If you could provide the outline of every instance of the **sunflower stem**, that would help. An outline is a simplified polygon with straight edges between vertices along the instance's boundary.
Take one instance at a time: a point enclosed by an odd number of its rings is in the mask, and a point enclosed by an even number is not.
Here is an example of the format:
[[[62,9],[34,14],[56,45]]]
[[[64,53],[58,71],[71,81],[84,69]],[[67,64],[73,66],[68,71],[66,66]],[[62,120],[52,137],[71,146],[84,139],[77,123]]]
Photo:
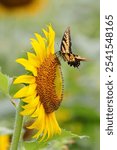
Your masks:
[[[17,107],[16,116],[15,120],[14,131],[11,144],[10,150],[17,150],[18,149],[18,145],[21,133],[23,121],[23,116],[20,115],[20,112],[24,109],[22,107],[23,103],[20,99],[19,105]]]

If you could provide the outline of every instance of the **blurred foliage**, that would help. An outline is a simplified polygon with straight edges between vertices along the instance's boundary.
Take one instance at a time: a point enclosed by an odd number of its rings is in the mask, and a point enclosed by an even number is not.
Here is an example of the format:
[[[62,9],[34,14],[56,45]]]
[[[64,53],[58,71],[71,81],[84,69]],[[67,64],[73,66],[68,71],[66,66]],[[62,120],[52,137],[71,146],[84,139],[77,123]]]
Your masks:
[[[8,88],[9,84],[8,81],[8,77],[1,72],[0,73],[0,91],[3,93],[8,93]]]
[[[81,145],[77,143],[77,140],[83,141],[81,140],[86,140],[89,138],[86,136],[79,136],[71,133],[71,132],[64,130],[63,129],[61,135],[57,136],[59,135],[56,135],[46,142],[45,140],[45,142],[41,142],[40,145],[37,141],[31,142],[24,142],[20,144],[21,149],[26,148],[24,149],[31,150],[54,150],[57,149],[55,150],[65,149],[63,148],[69,149],[70,145],[72,147],[74,147],[74,144],[76,148],[77,148],[81,147],[78,145]],[[84,144],[83,147],[85,147]],[[80,149],[83,150],[85,149]]]
[[[70,143],[69,142],[65,144],[63,149],[77,150],[78,148],[81,150],[99,150],[99,94],[99,73],[100,75],[99,66],[99,35],[100,25],[99,18],[99,1],[93,0],[73,0],[75,1],[68,0],[60,1],[54,0],[50,0],[47,6],[43,10],[36,13],[32,16],[24,13],[24,15],[18,13],[17,15],[12,13],[3,15],[3,13],[0,14],[0,64],[1,68],[0,77],[0,91],[7,91],[7,93],[9,89],[8,84],[12,82],[10,77],[14,77],[24,72],[24,68],[15,62],[15,59],[19,57],[24,56],[27,50],[31,49],[30,41],[29,39],[34,36],[34,32],[42,33],[41,29],[50,23],[52,24],[56,33],[55,46],[55,50],[59,52],[61,39],[64,32],[67,26],[71,26],[72,48],[73,52],[89,59],[89,62],[81,62],[81,65],[78,70],[68,66],[67,63],[61,60],[61,64],[64,80],[64,94],[63,101],[60,108],[56,113],[57,119],[61,127],[73,132],[79,135],[86,135],[91,138],[85,139],[78,139]],[[2,94],[0,92],[0,127],[5,127],[9,130],[13,129],[14,120],[15,112],[15,107],[11,103],[8,94]],[[11,96],[20,86],[12,86],[10,89]]]

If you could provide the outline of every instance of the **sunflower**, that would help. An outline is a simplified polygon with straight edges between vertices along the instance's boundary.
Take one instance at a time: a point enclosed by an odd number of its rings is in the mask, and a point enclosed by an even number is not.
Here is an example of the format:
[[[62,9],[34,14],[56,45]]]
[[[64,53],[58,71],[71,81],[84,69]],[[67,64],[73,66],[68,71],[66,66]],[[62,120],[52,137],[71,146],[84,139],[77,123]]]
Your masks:
[[[8,135],[0,135],[0,150],[8,150],[10,143],[10,136]]]
[[[27,115],[34,119],[34,122],[27,128],[31,129],[35,129],[37,132],[33,137],[41,140],[48,139],[54,135],[55,134],[60,134],[61,130],[58,124],[55,116],[55,112],[59,107],[62,100],[62,92],[63,94],[62,85],[62,77],[59,59],[58,58],[55,53],[54,46],[55,33],[51,25],[49,25],[47,30],[43,29],[43,30],[45,37],[43,37],[37,33],[35,33],[36,39],[31,38],[31,42],[34,52],[27,52],[27,59],[23,58],[20,58],[15,61],[17,62],[24,66],[26,70],[28,70],[30,73],[17,77],[14,81],[14,84],[19,84],[23,83],[26,85],[14,95],[14,98],[20,98],[25,104],[23,107],[24,110],[21,113],[21,115],[25,116]]]
[[[7,15],[12,14],[20,15],[24,14],[22,15],[27,14],[28,16],[28,14],[32,15],[30,14],[34,14],[42,10],[46,5],[48,1],[49,0],[0,0],[0,14],[9,14]]]

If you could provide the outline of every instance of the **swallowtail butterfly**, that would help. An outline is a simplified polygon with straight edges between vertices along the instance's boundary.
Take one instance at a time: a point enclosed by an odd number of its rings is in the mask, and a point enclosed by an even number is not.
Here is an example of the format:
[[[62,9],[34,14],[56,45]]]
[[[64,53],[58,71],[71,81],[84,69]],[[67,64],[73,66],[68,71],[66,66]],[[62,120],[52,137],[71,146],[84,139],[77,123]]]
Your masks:
[[[70,27],[68,27],[65,31],[62,39],[59,54],[60,52],[60,57],[61,55],[65,62],[66,61],[67,61],[68,65],[73,66],[78,68],[79,64],[80,66],[80,61],[86,61],[86,58],[83,58],[78,55],[73,54],[71,48],[71,44],[72,46],[71,42],[70,29]]]

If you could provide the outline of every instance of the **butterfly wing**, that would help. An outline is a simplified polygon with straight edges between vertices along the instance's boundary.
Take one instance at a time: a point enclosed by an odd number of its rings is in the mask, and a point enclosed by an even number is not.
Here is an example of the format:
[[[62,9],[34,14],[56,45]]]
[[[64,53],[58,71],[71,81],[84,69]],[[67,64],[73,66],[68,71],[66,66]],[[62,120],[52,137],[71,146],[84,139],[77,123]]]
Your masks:
[[[80,66],[80,61],[86,61],[86,59],[72,53],[71,46],[71,40],[70,31],[70,27],[69,27],[65,30],[61,43],[60,50],[60,54],[64,60],[65,61],[67,61],[68,65],[73,66],[78,68],[79,64]]]
[[[71,46],[71,40],[70,31],[70,27],[68,27],[65,31],[62,39],[60,49],[61,53],[72,53]]]

